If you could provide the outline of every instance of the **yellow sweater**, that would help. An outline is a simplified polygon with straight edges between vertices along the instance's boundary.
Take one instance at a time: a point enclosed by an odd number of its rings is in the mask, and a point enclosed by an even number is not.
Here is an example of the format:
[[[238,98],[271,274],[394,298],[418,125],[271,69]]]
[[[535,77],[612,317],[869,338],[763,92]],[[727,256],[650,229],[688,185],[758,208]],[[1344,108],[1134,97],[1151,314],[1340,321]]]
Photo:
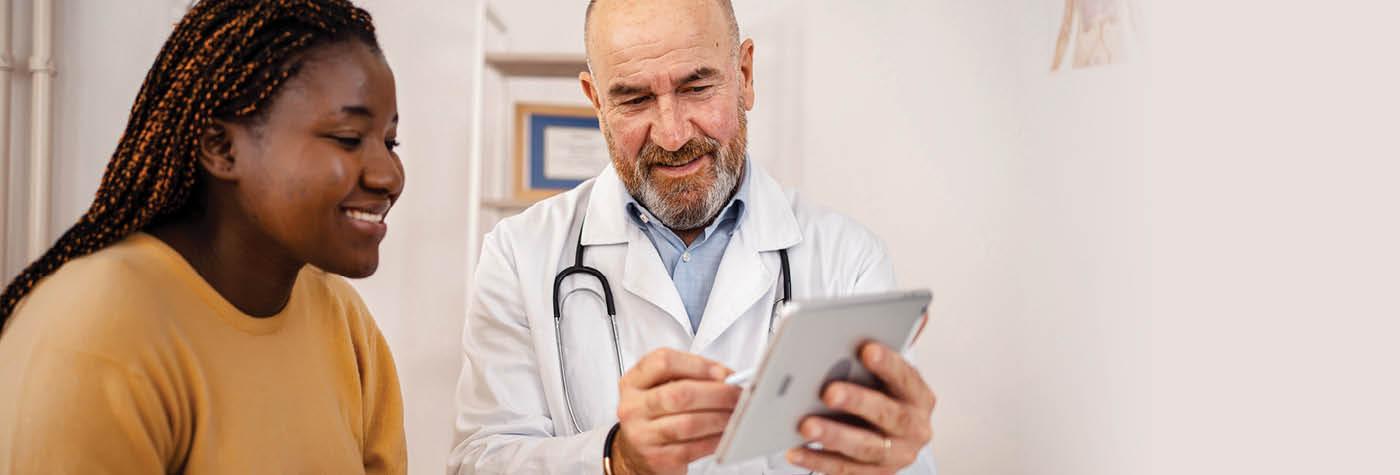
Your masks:
[[[177,252],[149,234],[137,234],[98,252],[71,262],[43,281],[18,307],[0,337],[0,474],[175,473],[405,473],[407,459],[402,419],[403,408],[395,367],[386,343],[355,291],[342,279],[309,266],[300,273],[288,305],[279,315],[259,319],[244,315],[212,289]]]

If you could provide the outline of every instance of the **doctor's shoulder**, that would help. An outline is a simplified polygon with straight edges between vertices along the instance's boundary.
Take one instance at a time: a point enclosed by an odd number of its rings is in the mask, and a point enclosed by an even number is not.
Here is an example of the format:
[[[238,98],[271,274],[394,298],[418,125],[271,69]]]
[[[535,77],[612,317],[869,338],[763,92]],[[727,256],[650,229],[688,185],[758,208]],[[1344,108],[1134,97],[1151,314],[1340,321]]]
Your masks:
[[[878,274],[879,288],[893,286],[892,263],[885,241],[868,227],[851,217],[805,198],[796,192],[790,190],[786,193],[803,240],[791,251],[794,255],[806,254],[822,262],[820,267],[829,273],[823,280],[830,282],[863,278]]]
[[[536,202],[517,214],[503,218],[487,233],[485,242],[503,246],[503,251],[508,254],[514,251],[508,247],[522,239],[533,239],[541,237],[541,233],[553,233],[547,236],[564,235],[568,227],[573,224],[575,211],[579,208],[588,197],[597,181],[595,176],[568,190],[554,195]]]
[[[795,191],[789,191],[787,195],[804,241],[815,239],[824,245],[835,241],[847,246],[858,246],[872,252],[885,253],[885,242],[870,229],[853,218],[805,198]]]

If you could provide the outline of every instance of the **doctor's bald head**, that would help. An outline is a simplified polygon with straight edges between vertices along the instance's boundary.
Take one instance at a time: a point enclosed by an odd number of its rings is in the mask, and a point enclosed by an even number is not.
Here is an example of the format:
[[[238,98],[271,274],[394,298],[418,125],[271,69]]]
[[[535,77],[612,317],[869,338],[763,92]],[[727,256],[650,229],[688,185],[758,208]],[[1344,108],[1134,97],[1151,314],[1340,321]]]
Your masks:
[[[631,195],[667,226],[678,231],[700,229],[712,221],[735,193],[742,178],[746,148],[746,113],[754,104],[752,70],[753,40],[740,41],[737,23],[730,0],[593,0],[588,7],[585,22],[585,44],[589,70],[580,74],[581,85],[599,117],[615,169]]]
[[[693,3],[702,3],[707,1],[717,7],[725,20],[731,55],[737,58],[740,42],[739,28],[731,0],[701,0],[701,2],[689,2]],[[586,10],[584,32],[586,58],[591,64],[591,46],[590,39],[592,35],[591,29],[595,8],[602,4],[622,3],[628,4],[668,3],[666,2],[652,2],[644,0],[590,0]]]

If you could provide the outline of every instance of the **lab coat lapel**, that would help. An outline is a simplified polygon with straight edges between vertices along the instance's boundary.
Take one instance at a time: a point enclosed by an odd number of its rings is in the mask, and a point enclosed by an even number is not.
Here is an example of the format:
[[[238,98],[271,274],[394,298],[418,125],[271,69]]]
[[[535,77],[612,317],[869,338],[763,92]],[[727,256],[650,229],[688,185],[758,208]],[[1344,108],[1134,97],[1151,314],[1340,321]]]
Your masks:
[[[633,226],[627,232],[629,239],[623,278],[626,290],[669,314],[676,323],[682,326],[687,334],[691,334],[690,322],[679,294],[657,251],[651,242],[641,230]]]
[[[679,294],[656,249],[641,229],[629,223],[624,207],[626,190],[612,166],[608,166],[599,176],[593,191],[590,195],[583,233],[584,246],[612,245],[626,243],[627,249],[621,277],[622,288],[663,311],[684,328],[687,335],[691,333],[690,323]]]
[[[697,353],[701,352],[773,288],[777,274],[764,263],[761,255],[747,242],[745,234],[742,230],[733,235],[722,259],[695,339],[692,343],[691,351]]]
[[[775,180],[755,162],[750,160],[750,183],[748,209],[725,251],[691,351],[700,352],[715,341],[732,325],[778,285],[780,271],[776,251],[797,245],[802,239],[789,199]],[[765,306],[762,312],[756,312],[766,319],[771,311]]]

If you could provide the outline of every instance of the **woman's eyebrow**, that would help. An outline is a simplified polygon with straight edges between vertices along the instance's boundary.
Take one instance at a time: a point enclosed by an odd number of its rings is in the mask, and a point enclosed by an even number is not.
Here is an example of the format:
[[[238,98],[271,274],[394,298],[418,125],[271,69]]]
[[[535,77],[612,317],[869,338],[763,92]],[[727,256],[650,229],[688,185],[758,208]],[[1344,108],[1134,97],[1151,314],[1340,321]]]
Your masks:
[[[340,114],[351,116],[357,118],[372,119],[375,115],[373,110],[369,106],[361,105],[349,105],[347,106],[343,106],[340,110]],[[391,123],[399,123],[399,115],[396,113],[390,120]]]

